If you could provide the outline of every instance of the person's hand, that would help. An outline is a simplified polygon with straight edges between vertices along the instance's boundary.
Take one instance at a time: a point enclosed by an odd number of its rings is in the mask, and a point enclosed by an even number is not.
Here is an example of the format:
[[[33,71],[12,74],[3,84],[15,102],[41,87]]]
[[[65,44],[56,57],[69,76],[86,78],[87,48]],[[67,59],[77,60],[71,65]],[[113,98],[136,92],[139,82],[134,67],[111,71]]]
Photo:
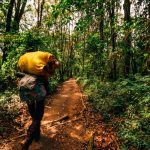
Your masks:
[[[56,68],[59,68],[60,66],[60,65],[59,61],[56,60],[54,64],[55,69]]]

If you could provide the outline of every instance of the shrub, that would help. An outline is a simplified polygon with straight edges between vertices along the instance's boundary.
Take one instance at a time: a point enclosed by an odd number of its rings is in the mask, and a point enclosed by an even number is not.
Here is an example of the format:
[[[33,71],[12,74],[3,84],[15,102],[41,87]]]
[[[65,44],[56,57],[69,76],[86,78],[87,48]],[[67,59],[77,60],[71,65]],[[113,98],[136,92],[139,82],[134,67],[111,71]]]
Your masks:
[[[94,104],[95,109],[99,111],[104,117],[105,118],[109,119],[112,117],[123,117],[124,121],[118,126],[118,133],[120,137],[120,138],[123,142],[123,148],[128,150],[133,149],[146,149],[146,150],[150,149],[150,77],[146,76],[142,77],[138,75],[136,75],[132,77],[127,79],[121,79],[115,82],[102,82],[98,80],[96,80],[93,82],[90,81],[86,82],[85,91],[89,96],[89,101]]]

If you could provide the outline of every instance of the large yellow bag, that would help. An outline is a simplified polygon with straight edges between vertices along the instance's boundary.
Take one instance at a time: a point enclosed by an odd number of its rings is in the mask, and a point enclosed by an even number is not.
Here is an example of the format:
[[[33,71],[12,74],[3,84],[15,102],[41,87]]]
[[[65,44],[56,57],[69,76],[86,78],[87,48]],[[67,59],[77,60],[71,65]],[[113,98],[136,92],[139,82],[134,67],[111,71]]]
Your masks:
[[[43,70],[44,66],[49,62],[53,61],[54,57],[51,53],[39,51],[35,51],[37,52],[29,52],[21,56],[18,62],[18,67],[22,73],[23,72],[24,72],[32,74],[37,75],[48,77],[49,75],[48,73]]]

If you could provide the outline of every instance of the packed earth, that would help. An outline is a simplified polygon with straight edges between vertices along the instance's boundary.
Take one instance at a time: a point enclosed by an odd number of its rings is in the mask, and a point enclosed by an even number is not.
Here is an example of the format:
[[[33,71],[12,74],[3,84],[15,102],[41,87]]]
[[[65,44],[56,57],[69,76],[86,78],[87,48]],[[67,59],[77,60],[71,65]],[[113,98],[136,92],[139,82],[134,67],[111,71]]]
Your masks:
[[[93,109],[92,105],[88,101],[88,96],[84,95],[81,89],[74,78],[71,78],[60,85],[57,89],[56,93],[52,96],[48,96],[46,101],[45,110],[44,116],[41,125],[41,134],[42,132],[41,138],[39,142],[33,142],[29,149],[30,150],[120,150],[120,144],[118,141],[117,135],[112,125],[104,123],[102,118],[100,114]],[[31,122],[31,119],[28,114],[26,105],[22,105],[20,109],[20,113],[16,119],[15,117],[15,124],[13,124],[13,129],[16,124],[16,128],[11,130],[7,134],[7,132],[0,136],[0,150],[21,150],[21,143],[24,139],[26,135],[26,131]],[[11,123],[8,123],[8,127],[10,127]],[[21,125],[18,127],[17,123]]]

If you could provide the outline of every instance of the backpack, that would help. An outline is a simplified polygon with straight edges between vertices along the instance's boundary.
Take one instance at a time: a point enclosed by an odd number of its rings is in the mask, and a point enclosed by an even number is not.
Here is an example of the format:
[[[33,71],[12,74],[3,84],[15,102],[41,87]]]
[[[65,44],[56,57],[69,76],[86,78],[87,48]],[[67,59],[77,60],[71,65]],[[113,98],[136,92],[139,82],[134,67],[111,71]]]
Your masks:
[[[30,104],[36,101],[40,101],[45,99],[46,95],[46,90],[44,84],[45,83],[42,83],[38,77],[34,75],[25,74],[25,76],[21,78],[18,82],[19,94],[21,101],[25,102],[29,104],[30,102]]]
[[[40,51],[36,51],[34,52],[30,52],[26,53],[19,58],[18,63],[17,65],[19,69],[21,72],[25,72],[31,74],[37,75],[38,76],[42,76],[49,77],[49,73],[47,72],[43,69],[45,65],[46,66],[49,63],[53,61],[54,61],[54,57],[51,53],[47,52]]]

